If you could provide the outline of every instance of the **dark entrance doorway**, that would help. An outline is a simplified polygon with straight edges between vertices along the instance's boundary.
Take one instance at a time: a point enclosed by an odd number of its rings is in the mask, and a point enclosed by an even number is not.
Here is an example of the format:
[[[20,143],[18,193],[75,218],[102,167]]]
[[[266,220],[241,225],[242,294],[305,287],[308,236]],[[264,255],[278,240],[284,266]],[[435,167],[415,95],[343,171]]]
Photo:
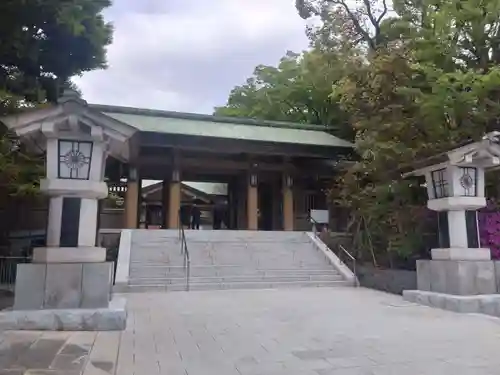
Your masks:
[[[239,196],[239,191],[238,180],[233,178],[228,185],[228,197],[227,210],[228,214],[227,217],[227,221],[228,229],[238,229],[238,218]]]
[[[258,207],[259,211],[258,224],[258,230],[264,230],[269,231],[273,230],[273,184],[266,182],[260,182],[258,188]]]

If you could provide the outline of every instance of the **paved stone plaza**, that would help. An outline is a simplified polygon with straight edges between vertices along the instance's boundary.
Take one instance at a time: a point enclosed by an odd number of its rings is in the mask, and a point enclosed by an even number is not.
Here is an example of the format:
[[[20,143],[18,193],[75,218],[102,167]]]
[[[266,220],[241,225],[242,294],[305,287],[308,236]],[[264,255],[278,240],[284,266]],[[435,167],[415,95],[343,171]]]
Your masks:
[[[203,292],[145,293],[128,295],[130,311],[127,330],[123,332],[78,333],[56,332],[7,332],[3,334],[0,349],[0,359],[2,375],[75,375],[79,374],[90,375],[230,375],[325,375],[329,374],[436,375],[499,374],[500,320],[486,316],[458,314],[407,303],[399,297],[365,289],[337,288],[318,288],[314,289],[217,291]]]

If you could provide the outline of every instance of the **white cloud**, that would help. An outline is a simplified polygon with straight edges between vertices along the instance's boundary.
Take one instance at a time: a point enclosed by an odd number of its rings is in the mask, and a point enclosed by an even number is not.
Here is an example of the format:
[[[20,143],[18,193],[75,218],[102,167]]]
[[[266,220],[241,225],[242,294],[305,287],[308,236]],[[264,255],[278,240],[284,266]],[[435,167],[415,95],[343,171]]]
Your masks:
[[[109,70],[92,72],[75,79],[75,83],[82,89],[85,99],[92,103],[122,105],[185,111],[211,113],[214,106],[224,104],[229,92],[235,85],[243,83],[257,64],[276,64],[287,50],[301,50],[307,47],[307,40],[304,33],[305,23],[297,14],[292,0],[212,0],[208,1],[192,0],[115,0],[116,5],[107,12],[107,18],[113,22],[115,27],[114,41],[108,50]]]

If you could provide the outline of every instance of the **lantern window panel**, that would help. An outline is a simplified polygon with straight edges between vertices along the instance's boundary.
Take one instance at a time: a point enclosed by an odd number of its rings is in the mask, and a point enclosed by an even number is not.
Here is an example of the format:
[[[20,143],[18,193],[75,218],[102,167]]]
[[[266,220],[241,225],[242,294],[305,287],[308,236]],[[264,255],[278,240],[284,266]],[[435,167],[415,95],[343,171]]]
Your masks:
[[[58,178],[67,179],[88,180],[90,176],[90,169],[93,147],[93,143],[88,141],[59,140],[58,146],[59,150],[58,154],[59,158],[58,163]]]
[[[447,197],[449,196],[449,185],[448,181],[446,177],[446,169],[445,168],[437,170],[431,172],[434,195],[436,199]]]
[[[459,182],[462,189],[462,196],[477,196],[477,168],[473,167],[460,167],[461,173]]]

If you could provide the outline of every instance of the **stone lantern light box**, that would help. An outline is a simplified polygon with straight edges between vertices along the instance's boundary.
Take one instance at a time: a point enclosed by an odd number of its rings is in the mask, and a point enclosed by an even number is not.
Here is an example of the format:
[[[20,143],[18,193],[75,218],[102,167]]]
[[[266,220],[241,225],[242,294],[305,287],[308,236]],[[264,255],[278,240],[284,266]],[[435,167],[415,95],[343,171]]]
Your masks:
[[[98,200],[107,197],[108,193],[107,185],[103,178],[108,147],[107,138],[99,126],[82,127],[80,123],[78,127],[68,129],[57,127],[52,123],[50,129],[46,125],[43,133],[46,138],[46,178],[41,181],[41,191],[50,196],[50,204],[47,237],[47,247],[35,249],[33,258],[35,262],[45,261],[50,262],[56,258],[61,262],[105,262],[105,249],[96,246]]]
[[[92,157],[93,146],[93,142],[87,141],[63,140],[58,140],[58,151],[59,155],[58,174],[58,178],[65,179],[74,179],[89,180],[90,174],[90,169]]]

